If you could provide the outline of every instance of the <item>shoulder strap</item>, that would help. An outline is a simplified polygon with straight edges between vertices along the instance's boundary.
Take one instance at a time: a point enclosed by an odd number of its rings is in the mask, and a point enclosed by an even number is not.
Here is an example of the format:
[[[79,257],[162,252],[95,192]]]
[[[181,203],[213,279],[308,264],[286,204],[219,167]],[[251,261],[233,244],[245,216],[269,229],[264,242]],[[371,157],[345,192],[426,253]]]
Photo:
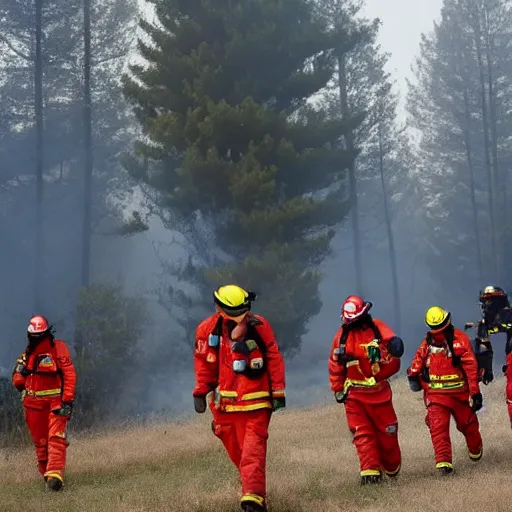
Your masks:
[[[382,341],[382,336],[380,331],[378,327],[371,316],[369,314],[369,319],[368,323],[370,326],[374,334],[375,339],[379,340],[377,341]]]
[[[265,354],[267,349],[266,344],[265,344],[261,335],[258,327],[262,325],[262,322],[256,318],[255,317],[251,317],[249,321],[248,326],[249,328],[253,328],[256,334],[254,338],[258,346],[258,348],[262,354]]]
[[[340,348],[344,347],[346,344],[348,338],[349,332],[348,326],[344,325],[342,326],[341,335],[339,340],[339,344]]]
[[[213,329],[210,334],[211,335],[218,336],[219,338],[219,343],[218,343],[213,347],[216,352],[219,352],[220,348],[220,340],[222,335],[223,319],[220,315]]]
[[[211,334],[217,335],[220,336],[222,335],[222,331],[223,319],[220,315],[213,329]]]
[[[454,349],[453,343],[454,341],[454,330],[453,326],[450,326],[446,329],[445,334],[445,338],[449,349],[452,356],[452,363],[454,367],[460,367],[461,362],[461,358],[455,354]]]

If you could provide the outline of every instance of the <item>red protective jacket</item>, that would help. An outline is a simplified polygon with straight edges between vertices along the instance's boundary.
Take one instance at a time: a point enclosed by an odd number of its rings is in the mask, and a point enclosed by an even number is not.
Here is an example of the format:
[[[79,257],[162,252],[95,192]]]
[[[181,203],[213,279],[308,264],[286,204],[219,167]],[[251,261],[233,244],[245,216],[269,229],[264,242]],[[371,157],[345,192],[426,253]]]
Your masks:
[[[247,356],[234,353],[226,323],[217,312],[200,323],[196,330],[196,338],[194,356],[196,383],[193,393],[194,396],[203,396],[215,389],[215,407],[219,410],[225,412],[250,411],[265,408],[272,408],[272,398],[284,397],[285,393],[285,370],[284,361],[272,329],[266,319],[257,315],[251,315],[247,328],[245,339],[256,340],[258,347]],[[249,377],[245,374],[234,371],[234,361],[245,357],[246,359],[262,357],[265,365],[259,375]],[[218,343],[215,347],[215,333],[219,335]]]
[[[71,360],[68,348],[65,342],[61,340],[54,340],[53,347],[50,338],[39,343],[26,360],[26,367],[30,374],[25,376],[15,371],[12,377],[13,385],[20,391],[26,391],[26,397],[41,398],[50,398],[65,401],[72,401],[75,397],[76,375],[75,369]],[[22,358],[27,356],[23,353]]]
[[[381,357],[377,364],[371,365],[368,355],[367,346],[376,336],[370,326],[364,324],[359,328],[350,330],[347,338],[345,348],[345,358],[340,359],[336,353],[340,346],[340,341],[343,330],[343,326],[338,329],[333,339],[328,366],[331,390],[335,393],[350,389],[349,396],[369,403],[376,403],[385,402],[391,399],[391,389],[387,379],[397,373],[400,368],[400,359],[390,355],[387,348],[387,342],[396,335],[392,329],[379,319],[372,319],[381,334],[379,347],[381,353]]]
[[[430,345],[425,337],[414,357],[410,367],[407,372],[409,376],[421,376],[424,367],[428,368],[430,382],[421,381],[427,398],[432,398],[436,396],[455,395],[462,395],[466,397],[479,393],[479,379],[478,366],[469,337],[463,331],[454,328],[453,352],[460,360],[460,366],[454,366],[452,357],[443,333],[437,336],[440,341]]]

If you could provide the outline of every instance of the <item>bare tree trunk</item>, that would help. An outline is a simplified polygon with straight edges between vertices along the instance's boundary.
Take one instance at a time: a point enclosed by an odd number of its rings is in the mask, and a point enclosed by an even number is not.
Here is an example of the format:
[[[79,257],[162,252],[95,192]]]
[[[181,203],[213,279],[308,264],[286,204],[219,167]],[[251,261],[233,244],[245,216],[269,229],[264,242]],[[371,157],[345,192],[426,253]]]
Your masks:
[[[84,16],[84,101],[83,113],[85,161],[84,178],[84,202],[83,225],[83,231],[82,276],[81,283],[83,287],[89,286],[90,278],[90,258],[91,236],[92,189],[93,160],[92,147],[92,116],[91,91],[91,0],[84,0],[83,12]]]
[[[357,190],[357,184],[355,172],[355,162],[353,159],[348,167],[349,179],[349,186],[352,210],[351,214],[353,235],[354,251],[354,259],[356,279],[356,293],[360,295],[364,295],[364,285],[362,272],[361,241],[359,225],[359,214]],[[349,115],[346,68],[345,63],[345,55],[341,52],[338,57],[340,98],[341,112],[342,116],[348,119]],[[350,130],[345,136],[347,149],[351,152],[354,150],[354,140],[352,132]]]
[[[484,150],[489,192],[488,193],[490,223],[492,255],[491,261],[493,262],[494,271],[498,272],[497,255],[496,230],[494,203],[494,189],[493,176],[491,164],[491,154],[489,130],[489,123],[487,107],[486,86],[484,72],[484,67],[482,53],[481,37],[480,14],[477,7],[474,12],[475,45],[479,70],[479,78],[481,90],[481,101],[482,117],[484,140]]]
[[[475,186],[474,171],[472,156],[472,148],[470,132],[470,119],[468,93],[466,88],[464,90],[464,97],[465,117],[467,124],[464,131],[466,154],[468,164],[469,176],[470,193],[472,208],[472,213],[477,251],[478,277],[478,281],[480,285],[483,285],[483,274],[482,249],[478,224],[478,215]]]
[[[34,98],[35,102],[36,142],[36,215],[35,230],[36,230],[34,255],[35,260],[34,299],[34,307],[35,311],[41,311],[44,305],[42,296],[44,264],[43,208],[43,180],[44,158],[44,146],[43,89],[43,69],[42,46],[42,8],[43,0],[35,0],[35,46],[36,50],[35,61],[35,73],[34,78],[35,94]]]
[[[503,258],[506,242],[506,238],[504,233],[505,221],[504,211],[507,206],[503,199],[503,191],[499,168],[497,127],[496,108],[496,94],[494,86],[494,77],[491,50],[493,43],[490,36],[487,17],[488,13],[486,8],[485,12],[486,16],[485,23],[486,49],[487,78],[488,82],[489,117],[490,125],[491,149],[492,163],[494,175],[494,185],[497,193],[496,198],[498,205],[498,217],[496,220],[498,224],[498,239],[497,244],[499,248],[497,255],[496,255],[498,275],[500,280],[503,279]]]
[[[380,175],[383,194],[384,212],[387,232],[391,270],[392,279],[393,297],[394,302],[393,307],[395,314],[395,328],[397,332],[401,332],[401,310],[398,275],[397,270],[396,252],[392,227],[391,218],[387,197],[386,185],[384,175],[384,149],[382,139],[382,127],[380,122],[378,126],[379,140],[379,161]]]

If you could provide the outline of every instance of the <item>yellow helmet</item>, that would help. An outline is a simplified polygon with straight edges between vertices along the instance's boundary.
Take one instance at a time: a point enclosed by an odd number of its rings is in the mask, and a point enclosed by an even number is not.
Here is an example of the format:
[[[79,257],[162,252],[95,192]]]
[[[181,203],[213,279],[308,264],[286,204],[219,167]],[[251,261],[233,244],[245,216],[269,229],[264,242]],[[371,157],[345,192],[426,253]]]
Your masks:
[[[230,317],[237,317],[251,310],[251,302],[257,297],[253,292],[249,292],[236,285],[225,285],[218,288],[213,294],[215,303]]]
[[[427,311],[425,317],[425,322],[428,327],[432,333],[440,332],[441,331],[451,324],[451,313],[438,306],[431,306]]]

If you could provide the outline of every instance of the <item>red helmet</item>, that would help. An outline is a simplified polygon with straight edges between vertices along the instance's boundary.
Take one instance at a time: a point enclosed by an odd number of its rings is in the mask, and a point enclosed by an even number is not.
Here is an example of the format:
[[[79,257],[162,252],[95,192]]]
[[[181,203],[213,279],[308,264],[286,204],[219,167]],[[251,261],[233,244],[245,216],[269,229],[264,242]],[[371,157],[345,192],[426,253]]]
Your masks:
[[[368,313],[373,305],[371,302],[365,301],[359,296],[352,295],[346,298],[342,306],[341,311],[341,318],[344,324],[349,324],[359,319]]]
[[[27,332],[29,336],[40,336],[46,334],[50,329],[49,323],[45,317],[38,315],[32,317],[29,322],[28,329],[27,327]]]

